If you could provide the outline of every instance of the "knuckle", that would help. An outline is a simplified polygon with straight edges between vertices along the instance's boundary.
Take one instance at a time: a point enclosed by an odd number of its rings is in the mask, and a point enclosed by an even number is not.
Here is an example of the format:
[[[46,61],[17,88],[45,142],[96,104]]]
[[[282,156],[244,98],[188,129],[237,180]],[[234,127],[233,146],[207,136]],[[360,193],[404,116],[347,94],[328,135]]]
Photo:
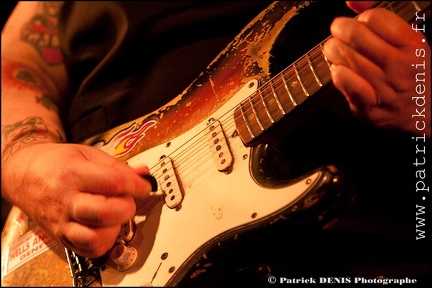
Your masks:
[[[114,174],[109,177],[110,181],[109,185],[111,192],[116,193],[123,193],[126,191],[122,191],[124,186],[123,182],[124,180],[121,176],[120,174]]]
[[[374,9],[370,9],[366,10],[359,15],[358,20],[365,23],[365,24],[369,25],[372,23],[373,23],[381,18],[383,14],[387,12],[386,9],[382,8],[376,8]]]
[[[351,47],[345,45],[341,45],[338,50],[338,53],[341,60],[341,64],[351,68],[356,66],[355,63],[356,58],[355,57],[354,53]]]

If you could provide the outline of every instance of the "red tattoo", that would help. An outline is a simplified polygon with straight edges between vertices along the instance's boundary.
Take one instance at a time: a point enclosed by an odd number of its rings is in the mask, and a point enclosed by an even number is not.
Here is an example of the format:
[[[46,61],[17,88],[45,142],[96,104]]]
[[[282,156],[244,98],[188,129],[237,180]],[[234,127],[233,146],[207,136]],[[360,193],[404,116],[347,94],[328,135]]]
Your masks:
[[[60,4],[56,1],[51,4],[46,4],[44,8],[45,14],[35,16],[25,28],[22,36],[23,40],[31,44],[41,55],[48,64],[57,64],[62,62],[63,58],[59,48],[59,43],[57,29],[58,12],[60,8]]]
[[[28,67],[22,64],[14,62],[2,63],[2,82],[5,87],[9,87],[21,89],[42,90],[43,86],[40,80],[32,70]]]

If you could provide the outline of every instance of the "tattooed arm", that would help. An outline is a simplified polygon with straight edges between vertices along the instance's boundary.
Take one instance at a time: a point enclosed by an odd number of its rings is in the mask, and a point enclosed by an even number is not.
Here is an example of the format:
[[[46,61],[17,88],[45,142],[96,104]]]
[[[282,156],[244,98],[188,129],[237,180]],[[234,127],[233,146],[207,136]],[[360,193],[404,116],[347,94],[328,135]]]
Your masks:
[[[59,107],[62,103],[61,97],[67,89],[67,77],[58,46],[57,24],[60,2],[31,2],[27,3],[19,2],[16,8],[2,31],[2,162],[7,161],[10,156],[24,145],[30,144],[34,142],[57,142],[64,141],[64,134],[58,113]]]
[[[151,189],[151,184],[137,174],[149,174],[146,167],[137,172],[126,165],[96,148],[82,145],[61,143],[66,141],[59,112],[67,109],[62,98],[68,87],[67,75],[58,46],[57,24],[61,4],[57,2],[24,2],[19,2],[2,32],[2,196],[24,211],[28,216],[51,235],[54,239],[75,252],[88,257],[99,257],[112,247],[120,230],[120,225],[135,215],[135,199],[145,197]]]

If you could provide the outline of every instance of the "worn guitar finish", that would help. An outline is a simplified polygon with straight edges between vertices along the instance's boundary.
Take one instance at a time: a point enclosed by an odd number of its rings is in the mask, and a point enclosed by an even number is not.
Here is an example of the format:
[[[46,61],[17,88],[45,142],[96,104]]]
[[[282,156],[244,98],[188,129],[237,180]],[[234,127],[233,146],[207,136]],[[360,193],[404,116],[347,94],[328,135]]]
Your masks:
[[[120,158],[125,159],[160,144],[165,143],[195,127],[200,122],[210,118],[212,114],[237,93],[240,88],[250,80],[255,79],[262,83],[270,79],[270,60],[272,46],[285,24],[301,10],[307,3],[296,6],[291,3],[276,2],[252,21],[219,55],[197,79],[180,95],[155,112],[118,127],[118,129],[108,131],[87,140],[85,144],[93,145],[100,140],[106,148],[115,146],[113,140],[117,135],[117,131],[128,130],[133,124],[136,131],[151,119],[155,121],[151,129],[147,129],[145,133],[145,141],[138,142],[132,150],[124,143],[116,143],[115,148],[117,154],[127,150],[127,156]],[[240,102],[236,102],[232,109]]]
[[[87,140],[84,144],[95,146],[135,167],[147,165],[158,183],[158,190],[153,193],[150,202],[140,204],[135,218],[124,226],[118,242],[104,259],[85,259],[67,250],[68,263],[61,245],[55,245],[37,228],[22,236],[33,224],[15,206],[9,217],[2,235],[2,284],[20,286],[46,285],[63,286],[74,285],[152,286],[179,285],[205,271],[206,265],[212,265],[216,252],[222,244],[239,239],[248,233],[283,222],[287,230],[300,220],[315,228],[323,227],[339,215],[339,210],[352,201],[351,184],[333,167],[323,167],[294,179],[281,177],[276,168],[278,159],[271,148],[260,141],[265,133],[287,114],[330,82],[330,65],[322,53],[321,43],[276,76],[271,75],[270,62],[272,48],[286,24],[311,3],[275,2],[253,20],[185,91],[159,110]],[[415,11],[423,11],[430,2],[397,2],[393,5],[381,4],[404,16],[407,21],[413,17]],[[41,254],[20,262],[17,257],[26,257],[25,250],[32,238],[42,242],[39,247]]]

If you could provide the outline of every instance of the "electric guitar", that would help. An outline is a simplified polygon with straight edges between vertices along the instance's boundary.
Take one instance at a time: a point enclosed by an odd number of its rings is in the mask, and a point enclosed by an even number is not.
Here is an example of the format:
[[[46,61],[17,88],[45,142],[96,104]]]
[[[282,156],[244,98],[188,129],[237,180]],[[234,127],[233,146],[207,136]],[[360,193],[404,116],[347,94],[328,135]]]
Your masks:
[[[138,211],[135,217],[123,225],[116,244],[105,256],[98,259],[90,259],[80,256],[56,243],[17,207],[12,208],[2,234],[2,285],[25,286],[101,286],[177,286],[202,274],[213,264],[222,248],[274,226],[292,230],[301,223],[312,230],[329,226],[355,197],[354,186],[335,166],[323,166],[297,177],[286,177],[280,168],[278,155],[266,138],[285,117],[331,82],[331,65],[322,52],[323,41],[276,75],[270,75],[270,61],[272,48],[288,22],[312,3],[275,2],[256,17],[182,94],[156,111],[87,140],[83,144],[95,146],[135,167],[148,165],[155,180],[151,200]],[[378,6],[391,9],[408,21],[429,8],[431,2],[380,2]]]

